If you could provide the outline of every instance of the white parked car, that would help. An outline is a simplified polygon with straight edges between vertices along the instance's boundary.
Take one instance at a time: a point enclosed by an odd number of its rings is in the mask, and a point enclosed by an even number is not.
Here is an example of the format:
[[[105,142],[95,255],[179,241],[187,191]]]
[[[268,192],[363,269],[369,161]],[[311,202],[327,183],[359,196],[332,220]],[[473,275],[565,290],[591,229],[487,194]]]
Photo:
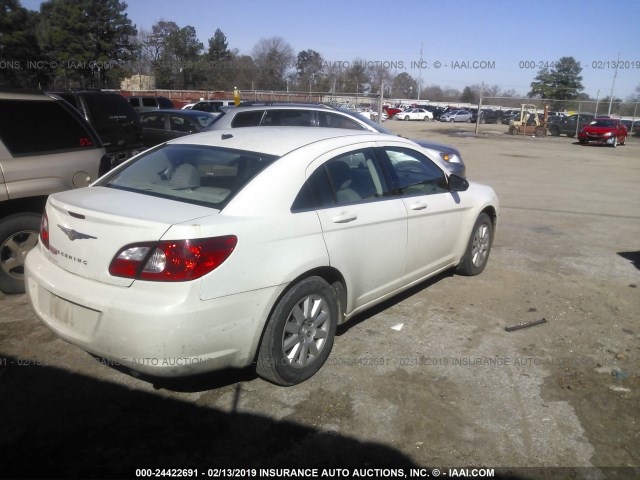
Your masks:
[[[397,120],[403,120],[407,121],[412,120],[417,120],[428,121],[433,120],[433,114],[426,110],[419,108],[414,108],[412,109],[408,109],[402,112],[396,114],[394,117]]]
[[[50,195],[43,218],[39,245],[30,251],[24,267],[28,299],[39,318],[59,336],[93,354],[154,376],[182,376],[231,367],[255,365],[259,375],[277,384],[292,385],[306,380],[322,367],[332,348],[336,327],[360,312],[444,270],[456,267],[463,274],[474,275],[484,271],[500,211],[494,190],[448,173],[427,157],[419,145],[405,138],[355,130],[294,127],[250,127],[185,136],[147,151],[114,169],[89,187]]]

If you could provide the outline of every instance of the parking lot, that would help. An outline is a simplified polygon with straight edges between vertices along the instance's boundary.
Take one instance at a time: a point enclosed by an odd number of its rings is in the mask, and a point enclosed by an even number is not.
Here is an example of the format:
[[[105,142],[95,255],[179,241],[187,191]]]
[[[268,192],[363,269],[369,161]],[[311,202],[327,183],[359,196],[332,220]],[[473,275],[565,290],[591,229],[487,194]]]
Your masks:
[[[501,208],[496,238],[486,270],[478,277],[461,277],[449,271],[339,327],[333,352],[320,372],[303,384],[287,388],[273,386],[248,369],[160,383],[126,373],[55,337],[31,312],[25,295],[0,295],[0,409],[4,434],[0,442],[10,476],[134,476],[136,468],[240,468],[313,466],[414,468],[479,467],[599,467],[595,470],[573,472],[576,478],[629,478],[640,475],[640,321],[640,237],[640,138],[630,138],[624,147],[585,147],[564,136],[540,138],[506,135],[506,125],[483,125],[477,135],[473,125],[390,121],[384,126],[403,136],[428,139],[458,147],[466,163],[468,179],[491,185],[500,196]],[[558,470],[514,470],[513,478],[536,478],[559,475]],[[545,323],[509,332],[504,327],[545,319]],[[633,470],[610,470],[606,467],[637,467]]]

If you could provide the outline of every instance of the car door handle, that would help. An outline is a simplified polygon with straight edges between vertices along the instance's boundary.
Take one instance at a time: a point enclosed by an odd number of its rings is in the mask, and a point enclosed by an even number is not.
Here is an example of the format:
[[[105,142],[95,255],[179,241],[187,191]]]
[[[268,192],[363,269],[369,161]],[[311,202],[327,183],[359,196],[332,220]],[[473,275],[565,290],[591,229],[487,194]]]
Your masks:
[[[427,202],[425,201],[419,201],[409,205],[409,208],[412,210],[422,210],[427,208]]]
[[[344,212],[332,217],[332,221],[335,223],[348,223],[357,219],[357,214],[349,212]]]

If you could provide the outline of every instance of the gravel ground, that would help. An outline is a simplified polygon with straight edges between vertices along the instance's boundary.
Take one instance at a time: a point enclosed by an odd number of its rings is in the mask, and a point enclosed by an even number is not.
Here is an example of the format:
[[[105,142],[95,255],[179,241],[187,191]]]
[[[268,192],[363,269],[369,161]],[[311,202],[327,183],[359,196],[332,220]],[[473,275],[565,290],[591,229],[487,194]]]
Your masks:
[[[228,474],[215,468],[296,468],[310,466],[345,468],[391,468],[387,476],[426,477],[434,467],[453,477],[448,468],[495,468],[501,478],[640,478],[640,297],[637,286],[640,281],[640,138],[620,147],[583,147],[567,137],[514,137],[505,134],[506,126],[485,125],[475,135],[473,125],[389,121],[384,124],[396,133],[458,146],[467,162],[467,178],[494,186],[503,204],[496,239],[486,271],[478,277],[460,277],[449,271],[341,326],[331,357],[319,373],[304,384],[288,388],[274,386],[257,377],[250,369],[157,384],[114,368],[55,337],[32,313],[24,295],[0,295],[0,449],[6,477],[133,477],[137,468],[197,468],[200,477]],[[544,319],[546,323],[510,332],[504,327]]]

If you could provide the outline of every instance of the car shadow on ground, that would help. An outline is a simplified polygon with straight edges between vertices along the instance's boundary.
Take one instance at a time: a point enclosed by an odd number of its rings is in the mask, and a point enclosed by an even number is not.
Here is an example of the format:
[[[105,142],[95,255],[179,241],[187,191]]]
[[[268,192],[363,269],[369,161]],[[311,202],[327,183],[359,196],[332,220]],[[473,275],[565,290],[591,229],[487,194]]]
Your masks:
[[[450,278],[456,275],[456,269],[452,268],[426,280],[387,300],[353,317],[343,324],[339,325],[336,332],[336,336],[341,336],[357,325],[405,300],[439,282],[446,278]]]
[[[365,467],[416,468],[410,458],[394,449],[381,444],[367,442],[285,421],[278,421],[258,415],[236,412],[229,413],[139,391],[47,366],[19,367],[17,359],[7,356],[7,364],[0,372],[0,407],[3,434],[0,439],[4,478],[126,478],[136,477],[136,468],[198,468],[200,477],[209,468],[293,468],[312,467],[361,468]]]
[[[640,251],[633,251],[631,252],[617,252],[618,255],[628,260],[638,269],[640,269]]]
[[[254,381],[258,376],[255,372],[255,364],[250,367],[239,369],[230,369],[183,377],[169,378],[154,377],[138,373],[122,366],[116,365],[95,356],[97,361],[128,375],[138,378],[151,384],[157,389],[163,389],[178,392],[194,393],[217,389],[242,382]],[[337,327],[336,336],[339,337],[345,334],[353,327],[384,311],[440,281],[455,275],[455,269],[450,269],[422,282],[392,298],[381,303],[354,317],[345,323]]]

